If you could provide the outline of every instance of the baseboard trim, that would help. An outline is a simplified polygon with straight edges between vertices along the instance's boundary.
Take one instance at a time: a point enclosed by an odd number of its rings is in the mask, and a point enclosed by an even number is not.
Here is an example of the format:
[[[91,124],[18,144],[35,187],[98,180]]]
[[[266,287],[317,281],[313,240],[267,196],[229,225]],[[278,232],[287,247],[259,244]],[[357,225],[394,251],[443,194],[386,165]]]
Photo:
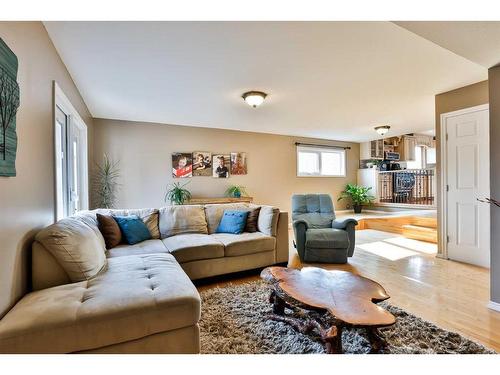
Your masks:
[[[495,302],[491,301],[490,300],[487,307],[490,309],[500,312],[500,303]]]

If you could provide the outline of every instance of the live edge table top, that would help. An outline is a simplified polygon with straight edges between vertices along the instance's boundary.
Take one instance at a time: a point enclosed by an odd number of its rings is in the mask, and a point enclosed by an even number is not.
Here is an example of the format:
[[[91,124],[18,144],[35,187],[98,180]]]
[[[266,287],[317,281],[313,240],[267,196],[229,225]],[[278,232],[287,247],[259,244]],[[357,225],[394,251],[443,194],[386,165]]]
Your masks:
[[[261,276],[264,280],[271,284],[277,294],[286,299],[291,299],[302,305],[307,309],[316,310],[326,310],[336,318],[348,325],[374,328],[388,326],[395,323],[395,317],[376,303],[386,300],[389,296],[381,285],[370,279],[345,271],[334,270],[330,271],[314,267],[306,267],[301,270],[282,267],[268,267],[262,271]]]

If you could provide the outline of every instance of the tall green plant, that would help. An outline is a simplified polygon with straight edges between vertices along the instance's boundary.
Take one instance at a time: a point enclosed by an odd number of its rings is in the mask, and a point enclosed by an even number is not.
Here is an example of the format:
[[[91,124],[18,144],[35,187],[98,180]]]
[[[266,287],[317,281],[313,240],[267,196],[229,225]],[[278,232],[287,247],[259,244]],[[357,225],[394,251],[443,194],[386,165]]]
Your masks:
[[[119,185],[117,180],[118,180],[120,176],[119,161],[112,162],[106,153],[104,155],[102,164],[96,164],[96,172],[94,178],[93,185],[94,189],[95,203],[98,208],[114,208],[116,203],[117,191]]]
[[[358,206],[370,204],[375,200],[374,196],[368,194],[369,190],[371,190],[371,187],[365,187],[354,184],[347,184],[345,189],[340,195],[338,201],[345,199],[350,199],[353,205],[360,205]]]
[[[165,202],[170,201],[171,204],[182,205],[191,198],[191,194],[189,190],[185,189],[185,187],[189,182],[189,181],[182,185],[180,182],[176,182],[170,185],[171,187],[167,189],[165,197]]]

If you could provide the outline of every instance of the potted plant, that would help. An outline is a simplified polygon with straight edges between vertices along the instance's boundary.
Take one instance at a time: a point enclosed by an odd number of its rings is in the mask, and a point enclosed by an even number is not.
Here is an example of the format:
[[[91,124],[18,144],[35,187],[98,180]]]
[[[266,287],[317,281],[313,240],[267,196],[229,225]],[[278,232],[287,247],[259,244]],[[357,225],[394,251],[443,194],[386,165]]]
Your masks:
[[[225,195],[228,197],[240,198],[243,195],[247,195],[245,188],[246,187],[236,185],[232,185],[226,190]]]
[[[171,186],[167,191],[165,197],[165,202],[170,201],[171,204],[176,205],[182,205],[191,198],[191,194],[189,190],[185,189],[185,187],[189,182],[189,181],[182,185],[180,182],[174,182]]]
[[[94,199],[95,199],[94,203],[97,208],[114,208],[116,201],[116,194],[119,185],[117,181],[120,176],[119,161],[112,162],[106,153],[103,155],[103,164],[96,164],[95,174],[93,180]]]
[[[347,184],[345,190],[341,194],[337,201],[339,201],[346,198],[350,199],[353,205],[354,213],[361,213],[363,205],[369,205],[375,200],[374,196],[368,194],[368,191],[371,190],[371,187],[365,187],[354,184]]]

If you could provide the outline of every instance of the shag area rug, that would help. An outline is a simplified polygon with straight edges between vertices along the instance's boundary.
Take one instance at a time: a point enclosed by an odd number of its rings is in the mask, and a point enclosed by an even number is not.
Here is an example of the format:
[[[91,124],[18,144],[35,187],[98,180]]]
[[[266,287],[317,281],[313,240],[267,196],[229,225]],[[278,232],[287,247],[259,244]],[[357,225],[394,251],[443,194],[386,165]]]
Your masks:
[[[271,305],[268,300],[270,290],[268,285],[261,281],[205,290],[201,293],[202,303],[202,314],[200,325],[201,352],[207,354],[279,354],[324,353],[324,348],[318,333],[314,331],[307,335],[301,334],[285,323],[267,319],[272,312]],[[380,330],[387,341],[387,347],[381,352],[396,354],[430,354],[437,353],[474,354],[486,354],[495,352],[458,334],[442,329],[399,308],[385,302],[381,304],[396,317],[397,321],[393,326]],[[344,353],[369,353],[370,347],[364,329],[344,329],[342,340]],[[287,309],[286,313],[293,313]]]

